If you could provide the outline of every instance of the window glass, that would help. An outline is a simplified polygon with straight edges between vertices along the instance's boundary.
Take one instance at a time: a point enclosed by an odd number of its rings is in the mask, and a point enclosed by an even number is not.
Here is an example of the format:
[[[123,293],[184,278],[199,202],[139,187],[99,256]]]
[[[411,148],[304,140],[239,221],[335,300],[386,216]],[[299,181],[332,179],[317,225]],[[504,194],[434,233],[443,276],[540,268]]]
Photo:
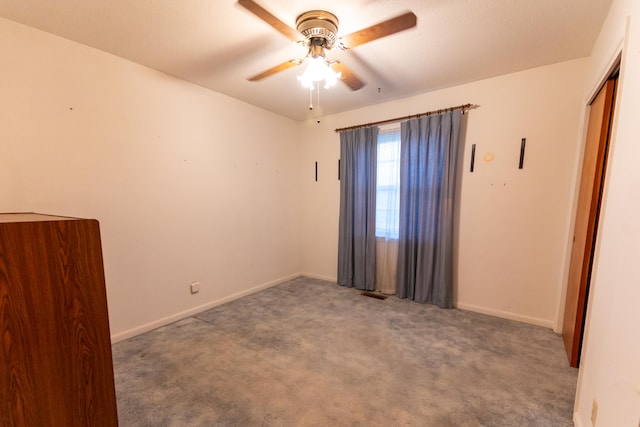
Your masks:
[[[399,235],[399,187],[400,165],[400,128],[391,128],[393,129],[380,130],[377,143],[377,171],[376,194],[376,236],[397,239]]]

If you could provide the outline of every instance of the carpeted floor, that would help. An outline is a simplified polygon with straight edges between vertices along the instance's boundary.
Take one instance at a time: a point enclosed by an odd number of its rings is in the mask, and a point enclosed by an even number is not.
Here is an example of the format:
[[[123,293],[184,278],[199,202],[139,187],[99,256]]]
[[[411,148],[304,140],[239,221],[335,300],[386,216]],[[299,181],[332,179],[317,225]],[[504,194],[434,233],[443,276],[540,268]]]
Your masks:
[[[568,367],[560,337],[548,329],[455,309],[447,310],[390,297],[384,301],[360,295],[360,291],[319,280],[301,277],[114,345],[113,352],[120,426],[532,426],[570,426],[578,371]]]

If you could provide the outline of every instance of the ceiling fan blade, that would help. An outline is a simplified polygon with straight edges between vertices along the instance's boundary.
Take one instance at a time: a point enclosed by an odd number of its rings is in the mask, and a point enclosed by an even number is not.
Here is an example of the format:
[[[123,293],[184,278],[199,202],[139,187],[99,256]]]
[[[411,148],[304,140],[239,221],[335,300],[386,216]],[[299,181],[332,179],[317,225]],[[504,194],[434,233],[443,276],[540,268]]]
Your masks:
[[[277,73],[298,65],[299,65],[303,62],[298,59],[293,59],[278,65],[262,72],[252,77],[248,78],[249,81],[258,81]]]
[[[252,0],[237,0],[240,5],[271,26],[279,32],[291,40],[297,42],[304,39],[302,35],[297,31],[290,27]]]
[[[361,80],[345,65],[339,62],[335,62],[332,66],[333,70],[341,73],[341,80],[350,88],[354,91],[360,89],[366,84]]]
[[[341,37],[341,42],[346,48],[350,48],[387,36],[416,26],[417,22],[417,16],[412,12],[408,12],[404,14],[350,34]]]

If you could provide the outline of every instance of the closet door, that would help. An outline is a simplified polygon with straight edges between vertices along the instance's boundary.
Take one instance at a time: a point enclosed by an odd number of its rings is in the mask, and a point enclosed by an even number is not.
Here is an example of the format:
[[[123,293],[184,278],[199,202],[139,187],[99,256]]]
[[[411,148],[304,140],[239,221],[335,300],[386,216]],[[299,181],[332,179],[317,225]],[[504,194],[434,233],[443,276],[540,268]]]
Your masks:
[[[613,114],[614,98],[617,81],[617,76],[607,81],[591,104],[579,191],[569,275],[565,305],[563,328],[563,338],[570,365],[577,368],[579,362],[585,316],[597,233],[597,228],[605,174],[610,130]]]

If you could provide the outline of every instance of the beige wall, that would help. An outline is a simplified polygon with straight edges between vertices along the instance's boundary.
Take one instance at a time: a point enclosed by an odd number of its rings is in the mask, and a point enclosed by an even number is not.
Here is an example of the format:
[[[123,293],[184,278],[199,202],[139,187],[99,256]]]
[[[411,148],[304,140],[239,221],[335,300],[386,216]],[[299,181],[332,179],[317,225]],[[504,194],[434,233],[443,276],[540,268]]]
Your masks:
[[[112,336],[117,340],[299,273],[298,238],[298,168],[297,127],[295,122],[99,51],[23,26],[0,18],[0,139],[0,211],[30,211],[97,218],[101,225]],[[188,287],[191,281],[200,281],[201,292],[191,296]]]
[[[640,322],[640,170],[638,163],[640,151],[640,4],[637,0],[615,0],[590,58],[585,89],[585,97],[594,92],[618,54],[622,49],[622,62],[611,143],[602,213],[600,221],[590,296],[574,418],[576,426],[587,427],[592,425],[591,418],[593,403],[598,403],[596,426],[640,426],[640,337],[638,333]]]
[[[555,328],[564,280],[565,260],[582,116],[582,91],[586,59],[562,63],[494,78],[333,116],[303,125],[306,133],[301,152],[301,169],[308,171],[301,180],[303,197],[301,220],[302,272],[321,277],[336,278],[339,193],[337,174],[337,160],[339,156],[339,136],[334,132],[335,128],[426,111],[470,102],[479,106],[467,114],[459,223],[456,301],[458,307]],[[528,138],[524,169],[518,170],[520,143],[522,137]],[[471,144],[477,144],[475,173],[469,173]],[[312,168],[315,161],[319,162],[319,182],[313,182]],[[493,161],[484,161],[485,154],[493,154]]]

